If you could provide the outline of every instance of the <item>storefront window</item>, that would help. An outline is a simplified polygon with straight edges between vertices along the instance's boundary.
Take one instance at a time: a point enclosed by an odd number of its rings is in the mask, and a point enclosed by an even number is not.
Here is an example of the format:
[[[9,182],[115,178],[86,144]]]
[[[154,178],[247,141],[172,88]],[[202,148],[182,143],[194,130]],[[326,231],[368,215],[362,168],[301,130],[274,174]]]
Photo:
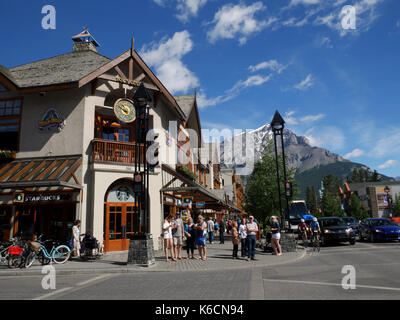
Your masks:
[[[13,157],[14,155],[12,152],[18,151],[19,138],[20,128],[20,120],[22,105],[22,99],[10,99],[6,100],[0,100],[0,157]],[[12,151],[11,153],[8,151]]]

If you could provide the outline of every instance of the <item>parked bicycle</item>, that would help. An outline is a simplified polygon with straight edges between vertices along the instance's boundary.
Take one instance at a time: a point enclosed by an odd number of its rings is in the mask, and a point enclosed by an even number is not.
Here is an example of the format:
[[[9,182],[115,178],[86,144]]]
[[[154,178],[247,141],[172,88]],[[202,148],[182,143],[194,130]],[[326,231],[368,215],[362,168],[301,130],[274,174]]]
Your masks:
[[[13,245],[13,243],[12,241],[8,241],[6,242],[2,242],[0,245],[0,264],[8,264],[9,254],[9,247]]]
[[[62,264],[66,262],[70,258],[71,252],[70,248],[65,245],[60,245],[58,241],[50,240],[42,241],[40,236],[36,242],[31,245],[31,251],[27,257],[25,263],[25,267],[29,268],[37,258],[42,265],[46,265],[51,262],[55,262],[57,264]],[[51,242],[51,249],[48,250],[45,245]]]

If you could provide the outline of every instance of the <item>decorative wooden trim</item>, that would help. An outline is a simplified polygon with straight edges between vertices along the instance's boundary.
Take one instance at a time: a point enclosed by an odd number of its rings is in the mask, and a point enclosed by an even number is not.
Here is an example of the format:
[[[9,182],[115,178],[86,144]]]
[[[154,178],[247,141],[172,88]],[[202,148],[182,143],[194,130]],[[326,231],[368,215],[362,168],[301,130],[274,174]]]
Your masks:
[[[18,169],[22,166],[22,163],[18,163],[14,165],[11,169],[12,170],[9,170],[5,171],[5,172],[0,178],[0,182],[4,182],[2,181],[9,176],[10,176]]]
[[[58,160],[54,160],[40,175],[35,178],[35,181],[39,181],[40,180],[47,174],[57,165],[59,161]]]
[[[11,81],[6,77],[2,74],[0,72],[0,83],[1,83],[8,89],[12,91],[18,91],[17,86]]]
[[[134,61],[132,57],[130,57],[129,62],[129,80],[133,80],[133,71]]]
[[[69,164],[70,160],[65,160],[65,161],[61,163],[58,167],[47,179],[47,180],[51,180],[56,178],[59,173]]]
[[[31,161],[28,165],[24,166],[26,167],[24,168],[16,174],[13,178],[9,180],[9,182],[13,182],[17,181],[17,179],[23,175],[28,171],[35,165],[35,161]]]
[[[73,178],[74,177],[74,173],[77,169],[82,163],[82,158],[81,158],[61,177],[60,181],[62,181],[67,182],[72,174]],[[79,182],[75,181],[77,184],[81,184]]]
[[[38,172],[47,164],[48,164],[48,161],[43,161],[43,162],[39,164],[36,168],[23,179],[23,181],[28,181]]]
[[[127,79],[126,75],[125,75],[119,67],[120,66],[115,66],[114,69],[121,78],[126,79]]]

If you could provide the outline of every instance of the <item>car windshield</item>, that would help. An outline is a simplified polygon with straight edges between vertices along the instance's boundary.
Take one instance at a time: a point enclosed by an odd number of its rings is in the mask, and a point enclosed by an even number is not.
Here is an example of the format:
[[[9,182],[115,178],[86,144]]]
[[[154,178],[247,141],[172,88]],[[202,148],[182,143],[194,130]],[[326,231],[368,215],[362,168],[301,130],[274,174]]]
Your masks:
[[[301,218],[303,215],[307,214],[307,208],[305,204],[306,203],[300,202],[298,203],[292,203],[290,207],[290,218],[292,219]]]
[[[338,218],[331,218],[329,219],[325,219],[321,220],[323,226],[325,227],[338,226],[343,226],[347,224],[342,219]]]
[[[358,220],[356,218],[352,217],[343,217],[345,218],[341,218],[347,223],[358,223]]]
[[[371,227],[372,226],[398,226],[395,223],[389,220],[385,219],[377,219],[373,220],[370,220]]]

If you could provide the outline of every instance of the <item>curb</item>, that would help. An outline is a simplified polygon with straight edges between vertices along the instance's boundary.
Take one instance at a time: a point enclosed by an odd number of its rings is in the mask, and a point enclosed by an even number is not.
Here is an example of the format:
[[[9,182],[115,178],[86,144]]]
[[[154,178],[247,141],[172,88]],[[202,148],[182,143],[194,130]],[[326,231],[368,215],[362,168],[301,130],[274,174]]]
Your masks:
[[[57,270],[57,275],[66,275],[101,274],[112,274],[119,273],[123,274],[132,273],[164,272],[193,272],[193,270],[176,270],[160,269],[156,270],[152,269],[157,265],[155,264],[148,267],[141,267],[135,266],[131,267],[109,268],[94,268],[66,270]],[[261,265],[247,264],[247,265],[224,268],[222,270],[233,270],[253,268],[262,268],[272,266],[277,266],[296,262],[305,258],[307,251],[303,249],[300,250],[304,251],[298,256],[293,259],[279,263],[269,263]],[[18,277],[16,276],[27,277],[42,276],[41,270],[21,270],[17,271],[12,271],[0,272],[0,278],[9,277]],[[207,268],[203,270],[195,270],[200,272],[203,271],[214,271],[221,270],[221,268]]]

